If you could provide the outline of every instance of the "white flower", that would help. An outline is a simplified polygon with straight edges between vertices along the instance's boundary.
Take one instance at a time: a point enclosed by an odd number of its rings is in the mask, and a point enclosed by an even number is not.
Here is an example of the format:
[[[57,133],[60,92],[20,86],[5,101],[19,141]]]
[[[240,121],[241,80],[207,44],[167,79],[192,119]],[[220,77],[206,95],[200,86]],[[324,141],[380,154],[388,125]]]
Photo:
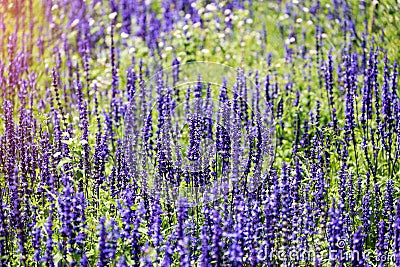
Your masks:
[[[72,28],[78,25],[79,23],[79,19],[75,19],[71,24],[71,26]]]
[[[211,19],[213,15],[214,14],[210,12],[206,12],[204,15],[204,18],[207,19]]]
[[[280,15],[279,20],[284,20],[290,17],[289,16],[288,14],[285,14],[281,16]]]
[[[291,44],[295,42],[297,40],[293,37],[290,38],[285,40],[285,44]]]
[[[300,23],[304,20],[301,18],[297,18],[296,21],[298,23]]]
[[[217,6],[213,3],[209,4],[206,6],[206,8],[207,10],[212,12],[217,10]]]
[[[246,21],[247,24],[252,24],[253,22],[254,21],[250,18],[246,19]]]
[[[165,51],[171,51],[174,49],[170,46],[169,46],[165,48]]]
[[[231,10],[230,9],[226,9],[224,12],[224,15],[227,16],[230,14],[231,14]]]
[[[117,14],[117,12],[112,12],[114,13],[109,14],[109,19],[112,20],[116,18]]]
[[[131,55],[135,53],[136,51],[137,50],[133,47],[132,46],[129,50],[129,54]]]
[[[92,26],[95,22],[96,21],[92,18],[89,18],[89,26]]]
[[[129,37],[129,34],[125,32],[122,32],[121,34],[121,38],[125,39]]]

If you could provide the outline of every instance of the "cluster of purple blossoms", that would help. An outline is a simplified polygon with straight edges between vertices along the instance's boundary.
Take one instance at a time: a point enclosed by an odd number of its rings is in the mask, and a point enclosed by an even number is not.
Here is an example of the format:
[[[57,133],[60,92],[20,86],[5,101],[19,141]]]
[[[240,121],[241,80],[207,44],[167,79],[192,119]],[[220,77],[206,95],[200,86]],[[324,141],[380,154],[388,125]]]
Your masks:
[[[393,47],[377,21],[385,21],[381,5],[360,0],[358,6],[343,0],[304,2],[300,1],[269,3],[240,0],[215,1],[75,0],[16,1],[0,3],[0,266],[7,266],[309,266],[400,266],[400,203],[398,189],[400,146],[400,108],[397,58],[392,54]],[[199,59],[241,65],[231,78],[227,73],[215,73],[213,83],[199,73],[189,73],[196,81],[187,81],[187,64]],[[199,188],[209,188],[208,196],[194,204],[191,200],[198,199]],[[280,18],[276,30],[270,30],[269,14]],[[284,40],[278,50],[272,42]],[[174,194],[183,189],[186,195],[178,197]]]

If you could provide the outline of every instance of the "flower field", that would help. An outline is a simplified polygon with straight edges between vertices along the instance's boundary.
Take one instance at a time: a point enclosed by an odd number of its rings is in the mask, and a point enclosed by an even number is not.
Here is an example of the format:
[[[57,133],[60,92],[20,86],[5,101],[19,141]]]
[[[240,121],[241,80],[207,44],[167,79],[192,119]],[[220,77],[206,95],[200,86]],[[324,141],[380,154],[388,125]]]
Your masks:
[[[398,0],[373,1],[359,0],[275,1],[205,0],[2,0],[0,6],[0,266],[331,266],[400,266],[400,92],[399,88],[400,4]]]

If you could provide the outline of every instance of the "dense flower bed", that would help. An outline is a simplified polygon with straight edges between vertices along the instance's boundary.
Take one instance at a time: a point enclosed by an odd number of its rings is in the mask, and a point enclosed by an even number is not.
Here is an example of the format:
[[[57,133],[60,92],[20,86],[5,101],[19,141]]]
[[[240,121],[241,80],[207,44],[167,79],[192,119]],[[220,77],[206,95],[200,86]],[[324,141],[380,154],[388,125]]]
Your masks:
[[[400,204],[399,200],[400,104],[398,83],[399,5],[391,1],[240,1],[51,0],[18,0],[0,2],[0,186],[0,266],[366,266],[400,266]]]

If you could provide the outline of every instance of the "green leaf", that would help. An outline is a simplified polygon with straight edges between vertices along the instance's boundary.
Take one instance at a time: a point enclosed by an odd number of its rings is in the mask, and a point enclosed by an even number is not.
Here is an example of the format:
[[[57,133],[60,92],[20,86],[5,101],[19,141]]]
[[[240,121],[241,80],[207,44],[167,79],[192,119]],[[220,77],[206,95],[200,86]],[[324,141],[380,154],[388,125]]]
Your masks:
[[[95,255],[95,250],[93,249],[91,249],[86,253],[87,257],[90,257]]]
[[[65,157],[67,158],[62,158],[58,164],[57,167],[57,169],[61,169],[62,166],[67,163],[69,163],[73,160],[70,158],[69,158]]]
[[[87,140],[81,140],[79,143],[82,145],[84,145],[88,144]]]
[[[61,142],[66,144],[69,145],[73,144],[74,142],[75,141],[71,138],[72,139],[62,140]]]
[[[147,228],[141,227],[140,226],[138,230],[139,232],[139,233],[143,234],[147,234],[148,231]]]
[[[63,255],[59,252],[55,254],[53,260],[54,258],[54,262],[56,266],[57,266],[59,262],[63,259]]]

